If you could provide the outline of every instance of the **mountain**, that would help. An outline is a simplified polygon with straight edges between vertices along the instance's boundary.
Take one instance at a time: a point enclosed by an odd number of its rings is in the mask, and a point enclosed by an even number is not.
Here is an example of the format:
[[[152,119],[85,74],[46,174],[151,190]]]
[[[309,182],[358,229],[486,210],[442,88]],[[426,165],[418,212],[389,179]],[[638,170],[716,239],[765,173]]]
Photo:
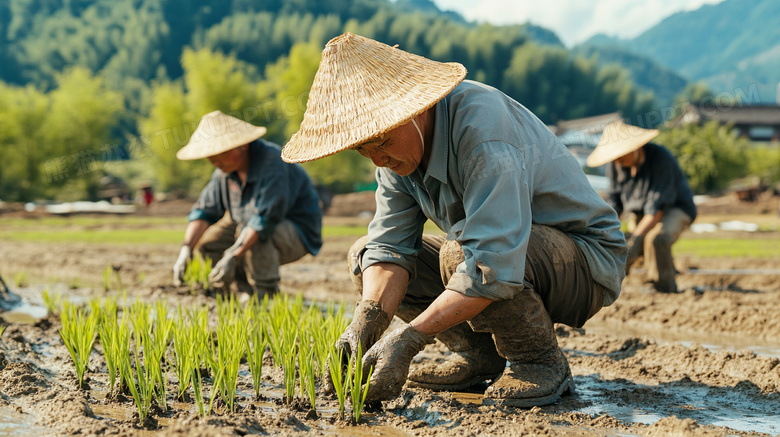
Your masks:
[[[777,85],[780,80],[780,23],[780,0],[727,0],[719,4],[703,6],[697,10],[677,13],[668,17],[655,26],[633,39],[623,40],[601,36],[591,38],[585,45],[599,47],[621,47],[637,54],[646,56],[677,72],[691,81],[704,81],[714,93],[724,92],[736,95],[745,95],[752,99],[751,103],[775,103]]]
[[[684,91],[689,82],[681,75],[646,56],[640,55],[618,45],[609,37],[604,37],[600,43],[594,43],[592,39],[586,44],[579,45],[572,50],[574,54],[588,58],[595,58],[599,66],[617,64],[629,72],[632,81],[638,86],[654,93],[657,107],[671,105],[677,95]]]

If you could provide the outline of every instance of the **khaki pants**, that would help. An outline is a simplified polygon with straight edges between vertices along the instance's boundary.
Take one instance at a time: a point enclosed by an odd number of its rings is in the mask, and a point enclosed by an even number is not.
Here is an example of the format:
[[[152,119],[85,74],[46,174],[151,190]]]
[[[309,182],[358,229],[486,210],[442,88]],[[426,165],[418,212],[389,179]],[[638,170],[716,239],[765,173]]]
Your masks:
[[[525,264],[525,286],[540,296],[545,308],[553,322],[566,324],[575,327],[580,327],[602,307],[605,290],[601,285],[593,281],[585,258],[578,246],[568,235],[554,228],[533,224]],[[447,241],[444,237],[425,234],[423,238],[423,249],[417,260],[417,277],[409,284],[403,303],[417,307],[426,307],[440,295],[457,267],[464,259],[462,247],[456,241]],[[348,262],[353,281],[362,294],[362,269],[359,264],[368,241],[367,235],[358,240],[349,251]]]
[[[646,280],[654,283],[656,290],[663,292],[676,292],[677,288],[675,279],[676,273],[671,250],[672,246],[678,239],[682,232],[690,226],[692,219],[679,208],[672,208],[665,211],[662,219],[645,235],[643,249],[644,266],[646,271]],[[640,218],[635,216],[629,226],[630,230],[634,229]]]
[[[255,292],[272,292],[278,289],[280,266],[298,260],[308,253],[294,225],[289,221],[285,220],[278,224],[274,232],[267,241],[258,240],[244,255],[239,262],[239,269],[243,269],[248,283]],[[235,242],[239,231],[236,223],[232,221],[230,215],[226,214],[223,218],[208,228],[200,240],[196,248],[204,257],[209,257],[216,263],[223,255],[224,251]]]

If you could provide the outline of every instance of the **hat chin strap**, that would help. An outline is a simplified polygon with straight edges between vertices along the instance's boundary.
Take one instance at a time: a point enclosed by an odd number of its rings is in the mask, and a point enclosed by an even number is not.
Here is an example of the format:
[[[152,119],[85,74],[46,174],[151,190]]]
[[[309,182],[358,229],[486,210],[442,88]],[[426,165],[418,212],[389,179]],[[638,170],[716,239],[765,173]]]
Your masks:
[[[419,137],[420,135],[421,144],[423,147],[424,150],[424,140],[421,131],[413,117],[413,119],[411,120],[418,133]]]

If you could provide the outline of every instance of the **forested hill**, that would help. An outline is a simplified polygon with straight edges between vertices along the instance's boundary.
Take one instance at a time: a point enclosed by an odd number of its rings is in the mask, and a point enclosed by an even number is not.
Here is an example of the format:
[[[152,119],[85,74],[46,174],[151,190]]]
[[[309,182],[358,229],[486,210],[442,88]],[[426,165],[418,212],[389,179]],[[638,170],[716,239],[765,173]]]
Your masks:
[[[713,92],[725,91],[731,92],[740,87],[747,93],[749,87],[756,86],[761,94],[761,103],[774,103],[776,96],[777,85],[780,80],[780,25],[780,0],[727,0],[719,4],[703,6],[696,10],[674,14],[632,40],[619,40],[598,36],[590,40],[588,44],[599,48],[620,46],[655,60],[691,80],[704,81]]]
[[[498,26],[469,23],[455,13],[441,11],[428,0],[171,0],[2,0],[0,6],[0,199],[23,200],[36,198],[95,197],[101,175],[124,169],[98,164],[117,158],[144,158],[142,169],[159,189],[191,193],[201,187],[211,169],[207,162],[180,162],[174,154],[187,141],[202,114],[219,109],[268,128],[267,138],[282,145],[298,129],[322,48],[329,39],[348,30],[436,60],[461,62],[468,68],[468,77],[500,88],[535,112],[546,123],[622,110],[626,116],[645,113],[653,106],[653,95],[635,86],[624,68],[603,65],[567,51],[552,31],[530,25]],[[355,158],[341,153],[335,159],[318,161],[305,167],[317,182],[343,188],[372,174],[362,163],[339,162]]]

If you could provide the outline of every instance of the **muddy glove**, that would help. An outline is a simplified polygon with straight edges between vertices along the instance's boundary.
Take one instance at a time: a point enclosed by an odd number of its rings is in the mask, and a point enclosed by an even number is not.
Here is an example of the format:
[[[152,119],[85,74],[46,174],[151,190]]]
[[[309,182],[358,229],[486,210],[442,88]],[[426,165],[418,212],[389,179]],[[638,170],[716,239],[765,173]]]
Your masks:
[[[366,403],[393,399],[400,394],[407,379],[410,364],[415,355],[424,349],[426,345],[434,343],[436,337],[429,335],[423,334],[410,325],[405,324],[387,335],[379,342],[370,348],[364,357],[362,364],[366,375],[373,367],[373,372],[369,382],[368,392],[365,399]]]
[[[214,266],[209,275],[209,281],[211,286],[215,288],[222,289],[228,288],[235,279],[237,263],[237,259],[232,252],[226,251],[223,256]]]
[[[643,253],[644,236],[636,235],[629,238],[627,242],[628,253],[627,257],[626,266],[626,276],[628,275],[631,267],[642,255]]]
[[[187,265],[187,261],[189,260],[192,255],[192,251],[190,247],[186,245],[182,245],[179,256],[173,267],[173,282],[174,286],[179,286],[183,283]]]
[[[379,340],[380,337],[390,324],[391,319],[389,315],[382,310],[379,302],[369,301],[361,301],[355,308],[351,322],[337,341],[335,346],[343,352],[342,359],[342,368],[346,368],[350,358],[353,353],[357,353],[359,344],[364,353]],[[325,393],[332,393],[335,391],[328,366],[324,373]]]

